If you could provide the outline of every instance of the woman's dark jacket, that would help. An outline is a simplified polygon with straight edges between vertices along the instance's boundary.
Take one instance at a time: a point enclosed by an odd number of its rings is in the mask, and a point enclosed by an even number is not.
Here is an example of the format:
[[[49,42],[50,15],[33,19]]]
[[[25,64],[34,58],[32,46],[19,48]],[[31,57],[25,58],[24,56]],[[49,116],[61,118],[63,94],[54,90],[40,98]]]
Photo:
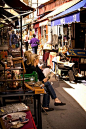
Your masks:
[[[25,63],[26,74],[30,74],[34,71],[36,71],[37,72],[39,81],[42,81],[45,77],[42,71],[38,66],[34,67],[35,66],[27,65],[25,62],[24,65]]]

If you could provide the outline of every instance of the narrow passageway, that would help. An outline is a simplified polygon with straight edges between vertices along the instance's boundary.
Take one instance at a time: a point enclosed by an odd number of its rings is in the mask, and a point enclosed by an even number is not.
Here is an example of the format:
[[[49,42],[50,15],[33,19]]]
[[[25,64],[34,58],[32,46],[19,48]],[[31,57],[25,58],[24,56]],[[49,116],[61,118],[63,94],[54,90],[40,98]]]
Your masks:
[[[50,101],[50,107],[54,108],[54,111],[50,112],[49,111],[47,116],[45,113],[42,113],[42,121],[43,129],[86,129],[86,113],[84,109],[83,111],[83,109],[73,97],[72,95],[65,90],[63,89],[67,89],[71,90],[74,88],[70,86],[63,81],[60,81],[58,85],[58,83],[55,79],[54,77],[49,81],[53,82],[53,86],[58,97],[62,102],[66,102],[66,105],[64,106],[59,106],[55,107],[53,103],[53,100]],[[78,91],[77,94],[79,94]],[[84,98],[83,98],[84,100],[86,99]],[[82,92],[83,94],[83,91]]]
[[[75,84],[70,84],[70,82],[68,81],[59,80],[59,81],[56,80],[54,74],[51,79],[48,81],[51,81],[53,87],[56,93],[58,98],[63,102],[67,104],[64,106],[56,106],[55,108],[54,103],[54,102],[51,98],[50,103],[50,108],[54,108],[54,111],[47,112],[48,114],[47,116],[45,112],[43,113],[42,111],[42,129],[86,129],[86,104],[85,100],[86,96],[86,86],[82,84],[79,83]],[[29,100],[28,104],[33,115],[34,110],[33,112],[33,106]],[[41,100],[42,102],[42,97],[44,96],[41,96]],[[41,60],[43,59],[41,58],[40,58]]]

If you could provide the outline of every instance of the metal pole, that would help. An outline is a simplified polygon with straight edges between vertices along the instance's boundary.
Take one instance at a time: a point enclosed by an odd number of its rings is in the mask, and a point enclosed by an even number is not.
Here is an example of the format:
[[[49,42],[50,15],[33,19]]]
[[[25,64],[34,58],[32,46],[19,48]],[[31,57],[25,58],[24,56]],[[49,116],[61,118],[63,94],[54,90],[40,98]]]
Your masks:
[[[22,16],[20,16],[20,22],[21,34],[21,58],[22,56]]]
[[[62,26],[62,48],[64,46],[63,43],[63,33],[64,35],[63,30],[63,24]]]
[[[53,35],[52,26],[51,28],[51,48],[52,50],[53,39]]]

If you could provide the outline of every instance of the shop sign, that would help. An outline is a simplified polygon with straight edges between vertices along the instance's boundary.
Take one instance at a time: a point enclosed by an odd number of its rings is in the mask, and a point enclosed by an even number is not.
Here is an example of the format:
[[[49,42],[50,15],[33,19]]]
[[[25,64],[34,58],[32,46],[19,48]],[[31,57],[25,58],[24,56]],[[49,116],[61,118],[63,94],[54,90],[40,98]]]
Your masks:
[[[73,21],[76,21],[76,14],[74,14],[73,17]]]
[[[48,20],[47,20],[43,22],[41,22],[39,23],[39,27],[42,26],[48,25]]]
[[[61,24],[65,24],[65,18],[63,18],[60,20]]]
[[[75,49],[69,49],[69,54],[71,55],[75,55],[76,56],[77,55],[82,56],[86,56],[86,51],[85,50]]]

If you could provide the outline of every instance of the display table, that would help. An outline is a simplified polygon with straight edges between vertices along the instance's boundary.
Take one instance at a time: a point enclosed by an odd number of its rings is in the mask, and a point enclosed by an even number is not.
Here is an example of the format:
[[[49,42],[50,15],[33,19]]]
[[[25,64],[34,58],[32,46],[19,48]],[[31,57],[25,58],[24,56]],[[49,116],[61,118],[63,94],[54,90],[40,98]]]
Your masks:
[[[12,96],[16,97],[14,96],[25,96],[23,97],[27,96],[25,97],[32,96],[34,97],[34,110],[35,122],[36,126],[37,124],[37,129],[42,129],[42,123],[41,110],[41,94],[36,94],[33,92],[29,92],[31,91],[27,92],[23,93],[25,92],[14,92],[10,93],[12,92],[9,93],[9,92],[5,94],[0,95],[0,97],[2,105],[5,105],[6,104],[5,101],[6,98],[11,98]],[[26,129],[25,127],[24,129]]]
[[[26,113],[26,118],[30,120],[22,126],[21,129],[37,129],[33,118],[30,110],[24,113]],[[2,118],[0,118],[1,127],[4,129],[7,129],[7,127]]]
[[[76,63],[75,64],[75,67],[78,71],[80,73],[85,76],[86,76],[86,50],[80,49],[69,49],[69,54],[66,56],[69,58],[71,58],[72,62]]]
[[[80,73],[85,76],[86,76],[86,56],[76,55],[69,55],[66,57],[71,58],[72,62],[76,63],[75,64],[75,67],[78,71]]]

